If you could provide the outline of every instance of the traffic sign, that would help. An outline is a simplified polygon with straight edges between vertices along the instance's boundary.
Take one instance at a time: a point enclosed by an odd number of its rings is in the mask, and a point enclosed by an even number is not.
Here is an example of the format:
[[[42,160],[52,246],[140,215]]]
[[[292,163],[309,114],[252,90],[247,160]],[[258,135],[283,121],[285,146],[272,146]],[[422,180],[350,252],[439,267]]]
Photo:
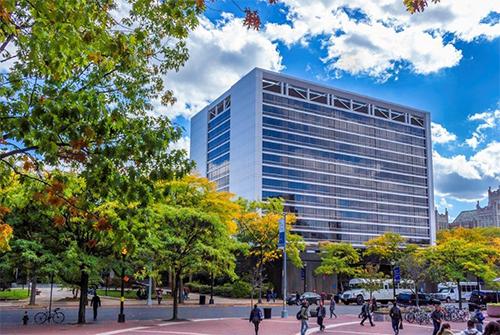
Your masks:
[[[396,268],[395,266],[393,271],[394,275],[394,281],[397,283],[399,283],[401,280],[400,268],[398,265]]]

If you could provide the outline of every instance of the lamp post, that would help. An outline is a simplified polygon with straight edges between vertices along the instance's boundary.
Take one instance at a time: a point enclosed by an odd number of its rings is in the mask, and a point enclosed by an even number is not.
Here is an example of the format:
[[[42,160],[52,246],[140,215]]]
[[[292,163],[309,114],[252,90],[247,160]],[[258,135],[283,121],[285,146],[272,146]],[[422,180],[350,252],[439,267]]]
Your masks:
[[[125,267],[124,261],[127,253],[127,249],[125,247],[121,249],[122,259],[122,264],[121,283],[121,287],[120,308],[120,313],[118,316],[118,322],[120,323],[124,323],[125,321],[124,308],[124,299],[125,301],[124,292],[124,287]]]
[[[283,305],[281,314],[281,318],[288,318],[288,312],[286,308],[287,284],[287,263],[286,265],[287,260],[286,247],[287,242],[286,237],[286,213],[284,213],[283,218],[280,223],[279,230],[279,236],[278,247],[283,248],[283,269],[282,278],[283,284],[282,282],[283,296]]]
[[[391,266],[392,277],[393,291],[393,300],[396,301],[396,293],[395,280],[395,276],[394,271],[395,261],[393,260],[390,262]]]
[[[304,294],[307,290],[307,262],[304,261]]]

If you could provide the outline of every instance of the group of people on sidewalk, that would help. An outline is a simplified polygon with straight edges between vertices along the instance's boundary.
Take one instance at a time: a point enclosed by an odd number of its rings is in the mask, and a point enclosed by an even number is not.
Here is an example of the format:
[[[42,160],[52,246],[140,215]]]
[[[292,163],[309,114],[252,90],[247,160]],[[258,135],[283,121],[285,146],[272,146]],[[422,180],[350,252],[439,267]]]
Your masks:
[[[458,334],[463,335],[500,335],[500,323],[495,321],[489,322],[483,330],[483,325],[485,318],[480,309],[478,309],[471,315],[471,319],[467,321],[467,328]],[[442,307],[437,304],[430,316],[433,324],[433,330],[432,335],[455,335],[452,331],[449,323],[443,323],[444,315]],[[300,309],[296,316],[300,323],[300,335],[306,335],[309,328],[309,320],[310,316],[309,303],[305,300],[301,302]],[[388,313],[391,320],[391,324],[394,334],[398,335],[403,328],[403,317],[402,312],[395,301]],[[369,320],[371,327],[375,326],[372,319],[372,314],[377,308],[377,304],[375,299],[365,302],[358,317],[362,319],[359,325],[364,326],[364,321]],[[317,323],[321,332],[325,330],[324,320],[327,316],[324,300],[322,298],[316,308],[316,315]],[[255,335],[258,335],[260,322],[263,318],[261,311],[256,304],[252,310],[250,315],[249,322],[253,323],[255,328]],[[334,317],[337,318],[335,311],[336,302],[332,296],[330,303],[330,318]]]

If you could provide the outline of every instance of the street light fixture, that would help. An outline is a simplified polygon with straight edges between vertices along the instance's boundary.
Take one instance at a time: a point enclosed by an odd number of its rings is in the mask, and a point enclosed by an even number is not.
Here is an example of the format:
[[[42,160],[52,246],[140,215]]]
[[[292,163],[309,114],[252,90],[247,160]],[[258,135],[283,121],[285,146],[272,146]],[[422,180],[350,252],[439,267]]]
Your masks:
[[[124,308],[124,299],[125,301],[124,292],[124,284],[125,270],[125,266],[124,261],[127,254],[127,250],[124,246],[121,251],[122,259],[122,264],[121,283],[121,287],[120,308],[120,313],[118,316],[118,322],[120,323],[124,323],[125,321]]]

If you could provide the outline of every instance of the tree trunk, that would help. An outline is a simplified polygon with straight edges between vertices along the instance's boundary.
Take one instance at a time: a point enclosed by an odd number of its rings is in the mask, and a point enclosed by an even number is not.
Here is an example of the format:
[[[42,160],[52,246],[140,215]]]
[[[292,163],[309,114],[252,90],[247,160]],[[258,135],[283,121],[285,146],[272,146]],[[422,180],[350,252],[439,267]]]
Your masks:
[[[457,281],[458,296],[459,304],[459,309],[462,309],[462,294],[460,282],[461,281]]]
[[[170,320],[177,320],[178,318],[178,296],[180,283],[180,279],[178,273],[175,271],[173,271],[172,293],[173,299],[173,308],[172,319]]]
[[[36,301],[36,293],[37,289],[36,288],[37,282],[37,278],[34,274],[31,279],[31,293],[30,298],[29,305],[35,305]]]
[[[85,313],[85,309],[87,304],[88,286],[89,276],[85,271],[81,270],[80,287],[79,312],[78,310],[78,324],[82,324],[86,323]]]
[[[262,286],[263,282],[262,275],[262,266],[259,266],[258,271],[258,281],[259,285],[258,298],[258,303],[261,304],[262,302]]]
[[[184,303],[184,291],[183,278],[180,278],[179,283],[179,303],[182,304]]]

